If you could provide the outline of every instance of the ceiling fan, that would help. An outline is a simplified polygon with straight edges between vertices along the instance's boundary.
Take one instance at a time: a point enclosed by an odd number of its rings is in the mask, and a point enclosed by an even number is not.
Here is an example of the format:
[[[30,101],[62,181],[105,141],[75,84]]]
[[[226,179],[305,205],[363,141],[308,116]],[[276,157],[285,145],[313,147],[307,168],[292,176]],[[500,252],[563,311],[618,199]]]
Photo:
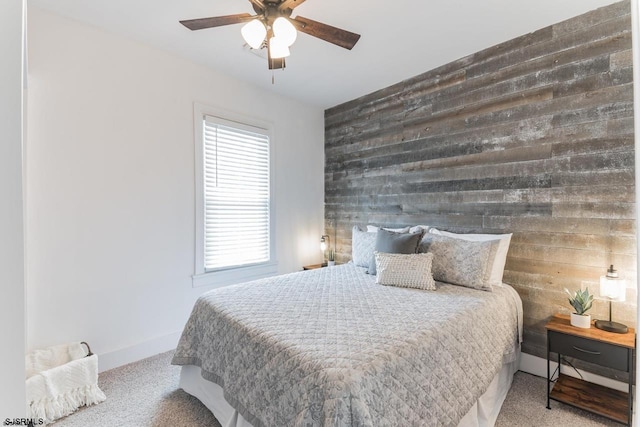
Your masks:
[[[290,54],[289,47],[296,41],[297,30],[349,50],[353,48],[359,39],[360,35],[299,16],[290,17],[294,9],[306,0],[249,0],[257,15],[251,15],[247,13],[179,21],[190,30],[197,30],[247,22],[242,29],[242,35],[248,45],[255,49],[267,48],[269,69],[280,69],[285,68],[285,58]]]

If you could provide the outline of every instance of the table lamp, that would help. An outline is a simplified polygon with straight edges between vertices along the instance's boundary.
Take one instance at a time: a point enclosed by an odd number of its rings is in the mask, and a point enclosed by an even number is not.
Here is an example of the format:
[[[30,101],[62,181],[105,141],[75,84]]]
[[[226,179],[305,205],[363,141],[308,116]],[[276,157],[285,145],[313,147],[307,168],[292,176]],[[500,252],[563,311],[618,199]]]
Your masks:
[[[613,322],[611,316],[611,311],[612,301],[623,302],[626,298],[626,284],[625,280],[618,277],[618,272],[611,265],[607,271],[606,275],[600,277],[600,295],[609,299],[609,321],[598,320],[594,323],[596,328],[607,331],[617,333],[627,333],[629,328],[625,325],[617,322]]]
[[[330,239],[329,235],[322,235],[321,237],[320,244],[320,248],[323,254],[323,261],[322,265],[325,266],[328,264],[324,261],[324,255],[327,248],[330,248]]]

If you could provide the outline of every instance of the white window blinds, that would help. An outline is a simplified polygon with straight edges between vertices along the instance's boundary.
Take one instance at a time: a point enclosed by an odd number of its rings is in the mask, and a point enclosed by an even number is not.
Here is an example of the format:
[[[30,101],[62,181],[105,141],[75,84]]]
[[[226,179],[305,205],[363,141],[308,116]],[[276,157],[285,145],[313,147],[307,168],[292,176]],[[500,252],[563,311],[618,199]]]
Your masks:
[[[238,124],[228,126],[215,117],[205,116],[203,121],[204,197],[204,262],[206,271],[261,263],[270,261],[270,176],[269,135],[261,129]]]

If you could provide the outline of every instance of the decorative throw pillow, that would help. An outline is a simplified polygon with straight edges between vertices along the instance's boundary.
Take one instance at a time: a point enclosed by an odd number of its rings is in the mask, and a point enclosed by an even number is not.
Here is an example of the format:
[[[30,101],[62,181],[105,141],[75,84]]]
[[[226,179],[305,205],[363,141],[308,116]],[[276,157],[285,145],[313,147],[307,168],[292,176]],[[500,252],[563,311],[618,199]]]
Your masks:
[[[499,245],[498,245],[491,269],[490,279],[491,285],[497,286],[501,284],[502,282],[506,260],[512,234],[459,234],[431,228],[429,232],[433,234],[439,235],[470,241],[499,241]]]
[[[377,232],[374,250],[379,252],[403,254],[412,254],[416,253],[423,234],[422,230],[415,233],[399,233],[380,228]],[[376,275],[377,268],[376,267],[375,257],[373,254],[367,272],[369,274]]]
[[[427,290],[436,290],[436,286],[431,271],[433,256],[431,253],[412,254],[390,254],[375,251],[375,257],[378,273],[376,279],[377,284],[420,289]]]
[[[376,233],[371,233],[364,231],[357,226],[354,226],[352,230],[352,261],[357,266],[368,268],[373,255],[376,238]]]
[[[399,233],[405,233],[409,232],[410,228],[408,227],[396,228],[392,228],[380,227],[373,225],[367,225],[367,232],[376,232],[380,229],[383,229]]]
[[[482,290],[492,291],[492,287],[490,279],[491,269],[499,241],[473,242],[439,235],[427,234],[422,240],[419,250],[434,254],[432,271],[435,280]]]

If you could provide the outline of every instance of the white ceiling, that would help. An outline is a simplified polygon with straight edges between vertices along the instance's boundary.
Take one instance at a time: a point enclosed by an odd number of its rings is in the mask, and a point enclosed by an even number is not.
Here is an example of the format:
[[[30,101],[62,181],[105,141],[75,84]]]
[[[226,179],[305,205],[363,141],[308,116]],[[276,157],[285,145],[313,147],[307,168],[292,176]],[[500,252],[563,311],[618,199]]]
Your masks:
[[[617,0],[398,0],[385,2],[366,0],[308,0],[294,11],[293,16],[299,15],[361,34],[361,39],[353,50],[349,51],[301,33],[291,50],[286,70],[275,70],[275,85],[271,83],[272,74],[265,60],[243,48],[244,42],[240,34],[241,24],[192,32],[180,25],[178,20],[242,13],[254,13],[248,0],[111,0],[105,1],[69,0],[30,0],[30,4],[159,48],[261,87],[315,106],[327,108],[372,92],[496,44],[611,3]]]

